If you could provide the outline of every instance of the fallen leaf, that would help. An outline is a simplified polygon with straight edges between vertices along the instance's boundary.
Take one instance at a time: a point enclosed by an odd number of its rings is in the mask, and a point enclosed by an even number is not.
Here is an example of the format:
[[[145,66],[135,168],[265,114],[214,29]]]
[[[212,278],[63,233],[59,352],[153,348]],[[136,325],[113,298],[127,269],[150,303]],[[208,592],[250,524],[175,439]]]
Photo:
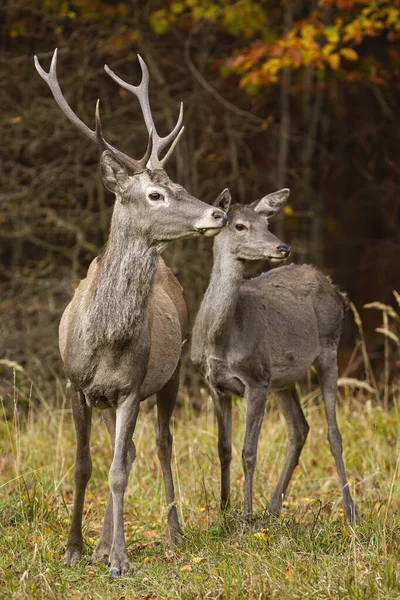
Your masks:
[[[268,537],[268,533],[264,530],[262,530],[262,531],[254,533],[253,536],[258,539],[263,540],[267,540],[269,536]]]
[[[157,531],[152,530],[148,530],[146,531],[142,531],[140,534],[143,538],[148,539],[159,537],[159,535]]]
[[[285,578],[290,581],[294,580],[293,579],[293,576],[291,568],[288,566],[285,570]]]

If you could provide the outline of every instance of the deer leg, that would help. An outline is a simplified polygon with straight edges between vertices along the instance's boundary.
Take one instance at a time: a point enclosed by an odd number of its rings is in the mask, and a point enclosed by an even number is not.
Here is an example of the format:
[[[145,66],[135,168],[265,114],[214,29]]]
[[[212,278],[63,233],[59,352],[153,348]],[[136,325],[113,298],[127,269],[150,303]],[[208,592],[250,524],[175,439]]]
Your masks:
[[[357,522],[357,515],[354,503],[350,493],[343,460],[342,437],[338,428],[336,416],[337,382],[338,378],[337,359],[337,352],[335,347],[335,351],[330,349],[321,353],[316,359],[315,364],[321,387],[325,408],[328,427],[328,438],[331,451],[334,457],[342,488],[345,515],[349,523],[353,523]]]
[[[182,543],[182,531],[179,522],[175,501],[175,496],[171,465],[173,439],[170,430],[170,420],[176,401],[179,384],[180,365],[179,364],[174,374],[167,384],[157,393],[157,419],[155,427],[158,455],[162,470],[166,496],[166,500],[168,507],[168,519],[167,542],[172,543]]]
[[[212,390],[211,394],[213,399],[218,425],[218,447],[220,463],[221,477],[221,510],[225,510],[229,508],[230,504],[230,468],[232,457],[232,398],[228,395],[224,395]]]
[[[99,541],[93,553],[92,560],[93,563],[100,563],[109,564],[109,558],[113,535],[113,504],[111,491],[109,491],[102,529]],[[115,410],[110,408],[110,409],[101,410],[101,415],[109,433],[112,445],[113,452],[114,454],[115,440],[116,416]],[[130,470],[136,456],[136,449],[132,440],[128,452],[127,476],[129,477]]]
[[[129,567],[124,531],[124,497],[130,469],[130,463],[129,452],[132,447],[132,439],[139,410],[140,402],[139,394],[132,394],[126,398],[116,411],[115,436],[115,444],[112,463],[109,473],[109,483],[112,499],[113,539],[110,552],[110,569],[111,575],[116,577],[127,574]]]
[[[92,472],[92,465],[90,451],[90,442],[91,420],[92,411],[86,404],[84,396],[81,390],[72,385],[71,402],[77,442],[76,456],[74,468],[75,488],[73,512],[70,530],[67,544],[67,548],[63,559],[65,564],[70,565],[76,564],[80,559],[83,547],[82,524],[82,519],[84,502],[86,487]]]
[[[286,421],[288,430],[288,445],[284,465],[277,485],[272,496],[268,511],[270,513],[277,516],[279,515],[282,504],[283,497],[286,492],[294,470],[297,465],[309,431],[309,426],[304,416],[296,390],[294,386],[292,387],[275,393],[278,405]]]
[[[249,517],[252,512],[253,478],[257,457],[258,440],[265,412],[267,396],[267,387],[262,387],[254,390],[250,390],[247,397],[246,426],[245,439],[242,454],[242,461],[245,479],[244,494],[244,514],[245,518]]]

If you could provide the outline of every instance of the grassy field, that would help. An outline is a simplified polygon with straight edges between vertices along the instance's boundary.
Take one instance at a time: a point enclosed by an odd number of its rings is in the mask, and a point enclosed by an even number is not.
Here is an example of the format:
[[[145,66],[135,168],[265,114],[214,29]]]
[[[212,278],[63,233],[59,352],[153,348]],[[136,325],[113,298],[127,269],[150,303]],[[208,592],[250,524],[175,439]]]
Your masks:
[[[171,550],[164,545],[165,521],[165,501],[154,436],[154,412],[142,411],[135,434],[138,456],[130,478],[126,500],[126,527],[132,573],[127,578],[111,580],[106,566],[91,566],[90,557],[98,537],[107,493],[107,475],[110,462],[110,445],[100,418],[96,415],[92,434],[93,474],[88,490],[84,516],[85,550],[80,565],[75,568],[65,567],[62,562],[72,505],[75,438],[67,400],[64,409],[52,410],[43,399],[41,408],[29,411],[27,422],[19,423],[18,416],[18,381],[14,389],[16,410],[13,419],[0,421],[0,518],[1,524],[0,597],[18,599],[135,599],[197,598],[358,599],[400,599],[400,487],[398,474],[400,438],[398,405],[385,412],[364,393],[352,398],[344,389],[339,408],[339,420],[344,440],[344,456],[361,523],[352,529],[345,526],[338,480],[327,442],[324,411],[317,399],[307,396],[303,400],[311,431],[299,465],[296,469],[281,519],[266,518],[264,512],[283,461],[286,444],[286,426],[271,400],[261,434],[254,495],[255,517],[251,527],[243,531],[241,517],[243,476],[240,457],[244,430],[244,404],[237,402],[234,413],[233,510],[224,520],[218,515],[219,473],[215,423],[211,403],[207,400],[200,415],[192,413],[188,399],[176,413],[174,423],[174,470],[179,514],[185,531],[185,544]]]

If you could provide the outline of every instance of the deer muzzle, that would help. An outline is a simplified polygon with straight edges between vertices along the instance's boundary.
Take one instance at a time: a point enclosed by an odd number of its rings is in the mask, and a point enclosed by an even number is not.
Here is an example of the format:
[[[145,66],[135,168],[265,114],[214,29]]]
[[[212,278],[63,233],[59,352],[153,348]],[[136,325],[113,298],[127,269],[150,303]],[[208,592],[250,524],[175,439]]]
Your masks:
[[[228,218],[225,212],[219,209],[214,208],[205,214],[203,218],[196,222],[195,226],[195,230],[206,237],[212,237],[218,234],[221,229],[227,224]]]

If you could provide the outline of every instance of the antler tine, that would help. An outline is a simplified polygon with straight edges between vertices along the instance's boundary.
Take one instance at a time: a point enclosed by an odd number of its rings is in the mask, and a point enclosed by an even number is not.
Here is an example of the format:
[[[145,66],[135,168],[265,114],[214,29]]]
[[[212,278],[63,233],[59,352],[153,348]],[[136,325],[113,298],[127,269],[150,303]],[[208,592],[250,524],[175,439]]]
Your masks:
[[[164,168],[169,159],[173,152],[180,138],[184,131],[185,127],[183,125],[177,134],[174,140],[166,154],[163,158],[161,162],[162,164],[162,168]]]
[[[139,86],[135,86],[124,81],[117,75],[107,65],[103,66],[106,72],[115,82],[128,91],[134,94],[138,98],[142,111],[145,123],[148,130],[153,129],[153,149],[147,166],[152,169],[164,167],[183,131],[182,125],[183,117],[183,105],[181,102],[178,120],[173,130],[167,136],[163,137],[159,136],[156,130],[150,106],[149,97],[149,72],[146,64],[139,54],[138,57],[142,72],[142,79]],[[161,151],[173,140],[173,144],[167,154],[162,160],[160,157]]]
[[[58,82],[56,69],[57,67],[57,49],[56,47],[51,62],[50,69],[48,73],[42,68],[37,57],[34,57],[35,68],[44,81],[45,81],[50,89],[57,104],[68,119],[83,133],[103,150],[108,150],[126,167],[135,171],[146,167],[142,163],[143,159],[141,161],[137,161],[118,150],[106,141],[102,133],[102,130],[99,111],[99,101],[97,101],[96,108],[96,127],[94,131],[81,121],[77,115],[73,112],[63,94]],[[147,150],[144,158],[147,157]]]
[[[95,118],[95,140],[98,146],[105,150],[109,150],[120,162],[129,168],[131,168],[136,171],[139,169],[141,170],[146,168],[146,164],[151,152],[152,141],[151,134],[149,136],[149,140],[145,154],[142,159],[136,160],[129,157],[109,144],[105,139],[103,135],[100,114],[100,99],[98,99],[96,103]]]
[[[141,160],[141,164],[142,162],[143,168],[146,168],[148,162],[151,156],[153,147],[154,140],[153,137],[153,128],[150,128],[148,136],[148,143],[147,148],[145,154]]]

